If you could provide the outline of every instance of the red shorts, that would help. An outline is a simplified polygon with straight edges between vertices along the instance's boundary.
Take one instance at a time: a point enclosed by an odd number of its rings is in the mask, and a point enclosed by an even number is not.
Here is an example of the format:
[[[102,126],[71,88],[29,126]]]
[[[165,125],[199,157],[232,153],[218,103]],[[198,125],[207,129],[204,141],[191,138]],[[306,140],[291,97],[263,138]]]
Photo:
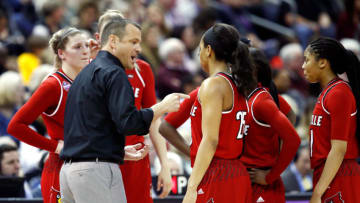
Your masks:
[[[274,203],[285,203],[285,189],[282,181],[281,178],[279,178],[271,184],[270,185],[266,185],[252,184],[252,202],[255,203],[259,202]]]
[[[49,153],[49,156],[47,160],[44,165],[41,178],[41,189],[44,203],[57,203],[60,198],[60,193],[59,176],[60,170],[63,163],[63,161],[58,157],[60,156],[54,153]]]
[[[354,160],[344,160],[339,169],[336,175],[325,192],[322,197],[322,202],[327,203],[354,203],[360,202],[360,165]],[[313,182],[315,187],[320,177],[323,170],[324,165],[322,165],[314,169]]]
[[[123,165],[120,165],[120,167],[123,179],[124,185],[127,201],[127,203],[153,203],[151,196],[151,186],[152,188],[151,180],[151,176],[149,156],[148,154],[144,159],[137,161],[125,161]]]
[[[214,158],[211,163],[197,189],[198,192],[197,197],[197,203],[221,203],[225,202],[238,203],[251,203],[251,195],[252,193],[250,179],[247,171],[243,163],[239,160],[230,160]]]

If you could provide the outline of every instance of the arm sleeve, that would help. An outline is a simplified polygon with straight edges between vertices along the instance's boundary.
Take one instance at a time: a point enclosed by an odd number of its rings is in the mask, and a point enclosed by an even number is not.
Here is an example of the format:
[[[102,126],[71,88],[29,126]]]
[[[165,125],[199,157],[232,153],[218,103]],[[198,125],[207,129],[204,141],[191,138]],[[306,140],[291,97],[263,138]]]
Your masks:
[[[279,100],[279,104],[280,108],[279,106],[281,112],[285,115],[287,115],[291,109],[290,105],[288,104],[284,98],[280,95],[278,95]]]
[[[28,126],[35,121],[41,113],[52,107],[56,107],[59,101],[60,93],[60,87],[58,83],[51,78],[49,78],[43,82],[27,102],[17,112],[11,120],[8,127],[8,133],[22,141],[30,145],[52,152],[54,152],[57,146],[57,141],[49,139],[41,135]]]
[[[254,104],[254,116],[259,120],[263,121],[271,126],[271,127],[276,133],[282,139],[283,143],[282,149],[276,162],[266,177],[266,181],[269,185],[274,181],[280,177],[280,175],[286,168],[292,160],[295,155],[300,144],[300,139],[295,130],[289,121],[284,114],[280,112],[274,101],[272,99],[270,95],[265,94],[261,94]]]
[[[155,84],[153,72],[152,71],[149,64],[142,62],[140,67],[141,69],[140,73],[143,77],[145,81],[145,87],[143,91],[142,104],[142,108],[149,108],[155,104],[157,104],[156,103]]]
[[[351,91],[341,88],[333,88],[328,94],[325,98],[324,104],[326,109],[330,112],[331,124],[331,139],[334,139],[348,141],[351,127],[351,114],[356,111],[356,106],[355,99]]]
[[[108,109],[111,115],[112,119],[116,125],[117,130],[119,134],[127,135],[131,135],[135,134],[140,135],[144,135],[148,133],[153,117],[153,113],[152,109],[148,108],[140,110],[137,110],[134,104],[134,97],[133,93],[132,88],[125,74],[124,70],[120,69],[115,72],[111,74],[106,82],[107,100]]]
[[[175,128],[177,128],[179,127],[189,118],[191,109],[194,102],[197,97],[198,89],[200,88],[197,88],[190,93],[190,99],[185,99],[180,105],[179,111],[170,113],[164,118],[167,122]]]

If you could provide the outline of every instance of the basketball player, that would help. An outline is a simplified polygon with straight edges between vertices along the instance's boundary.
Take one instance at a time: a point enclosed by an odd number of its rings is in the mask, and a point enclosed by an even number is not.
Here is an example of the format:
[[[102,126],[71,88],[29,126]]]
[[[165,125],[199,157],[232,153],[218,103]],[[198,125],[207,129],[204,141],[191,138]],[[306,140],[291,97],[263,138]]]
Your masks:
[[[336,202],[348,203],[356,202],[360,202],[360,168],[355,159],[359,156],[359,141],[360,129],[358,128],[360,120],[357,114],[360,101],[360,66],[359,61],[355,55],[350,51],[346,50],[338,41],[330,38],[319,38],[308,45],[304,53],[305,59],[303,66],[305,78],[312,83],[320,83],[323,90],[319,96],[313,112],[310,127],[310,152],[311,166],[314,170],[313,179],[314,188],[310,203],[318,203],[323,202],[327,203]],[[339,78],[338,74],[346,73],[349,82]]]
[[[249,57],[249,51],[247,45],[239,41],[240,36],[237,30],[232,26],[225,24],[216,24],[204,34],[200,43],[200,61],[203,69],[211,76],[202,83],[190,113],[191,118],[192,140],[190,155],[193,170],[188,182],[187,191],[182,203],[207,202],[250,202],[251,196],[251,188],[249,176],[243,164],[239,159],[242,153],[243,143],[243,139],[249,127],[246,122],[247,110],[247,102],[245,97],[256,85],[253,73],[253,66]]]

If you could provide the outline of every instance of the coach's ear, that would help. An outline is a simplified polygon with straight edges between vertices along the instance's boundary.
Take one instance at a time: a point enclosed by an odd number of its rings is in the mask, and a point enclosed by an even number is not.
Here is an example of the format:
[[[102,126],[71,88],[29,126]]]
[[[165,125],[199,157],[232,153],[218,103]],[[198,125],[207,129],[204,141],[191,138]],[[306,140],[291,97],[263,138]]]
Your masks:
[[[117,37],[118,38],[116,35],[112,34],[110,34],[108,40],[109,45],[112,50],[116,49],[117,45],[117,39],[118,41]]]

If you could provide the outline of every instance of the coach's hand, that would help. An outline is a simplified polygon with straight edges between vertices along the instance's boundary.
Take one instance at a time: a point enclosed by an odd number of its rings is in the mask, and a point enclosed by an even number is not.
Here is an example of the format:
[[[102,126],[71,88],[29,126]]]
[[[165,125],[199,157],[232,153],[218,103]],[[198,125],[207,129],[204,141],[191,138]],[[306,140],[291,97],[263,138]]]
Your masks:
[[[190,98],[190,96],[185,94],[177,93],[174,93],[167,95],[162,101],[152,106],[151,109],[152,109],[154,113],[153,122],[165,113],[175,112],[179,110],[181,101],[181,98],[188,99]]]
[[[166,110],[165,111],[169,113],[171,112],[175,112],[179,110],[181,101],[181,98],[185,99],[189,99],[190,97],[190,96],[185,94],[179,93],[173,93],[166,96],[161,103],[165,103],[164,104],[166,108]]]
[[[252,168],[247,172],[249,172],[250,178],[252,183],[256,183],[262,185],[268,185],[267,181],[266,183],[266,178],[267,174],[271,171],[269,170],[264,170]]]
[[[143,148],[141,143],[137,143],[139,144],[125,146],[124,149],[125,153],[124,160],[133,161],[137,161],[142,159],[148,154],[149,150],[149,146],[147,145],[146,144]]]
[[[188,188],[186,192],[185,196],[182,203],[195,203],[197,198],[197,190],[195,189]]]
[[[158,176],[157,188],[157,192],[158,190],[159,192],[162,187],[162,191],[160,195],[159,196],[160,198],[164,198],[168,196],[172,187],[172,182],[171,178],[170,169],[167,167],[162,167]]]

